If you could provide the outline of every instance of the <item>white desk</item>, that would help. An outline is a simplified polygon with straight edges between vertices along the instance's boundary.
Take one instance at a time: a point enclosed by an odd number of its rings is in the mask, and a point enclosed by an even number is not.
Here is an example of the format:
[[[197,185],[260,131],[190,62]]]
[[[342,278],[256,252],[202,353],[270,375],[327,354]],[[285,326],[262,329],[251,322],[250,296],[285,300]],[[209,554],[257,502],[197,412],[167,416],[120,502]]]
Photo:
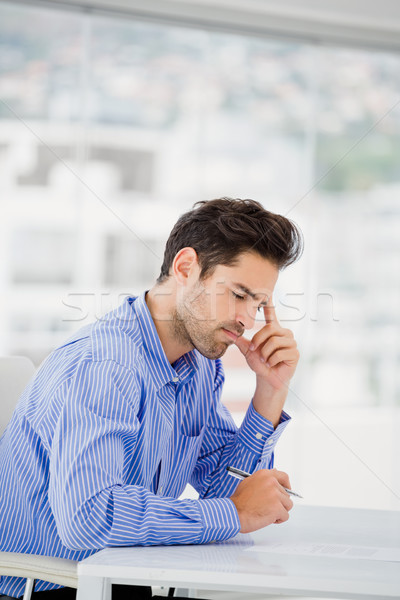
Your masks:
[[[161,585],[202,590],[222,590],[234,592],[258,593],[302,596],[377,600],[400,598],[400,562],[385,562],[366,559],[350,559],[248,551],[249,546],[269,541],[335,544],[348,544],[354,546],[374,546],[394,548],[400,548],[400,512],[304,506],[298,503],[291,512],[290,520],[283,524],[270,526],[253,534],[239,535],[230,541],[205,545],[111,548],[106,548],[78,564],[79,583],[77,600],[109,600],[111,583],[121,583],[137,585]]]

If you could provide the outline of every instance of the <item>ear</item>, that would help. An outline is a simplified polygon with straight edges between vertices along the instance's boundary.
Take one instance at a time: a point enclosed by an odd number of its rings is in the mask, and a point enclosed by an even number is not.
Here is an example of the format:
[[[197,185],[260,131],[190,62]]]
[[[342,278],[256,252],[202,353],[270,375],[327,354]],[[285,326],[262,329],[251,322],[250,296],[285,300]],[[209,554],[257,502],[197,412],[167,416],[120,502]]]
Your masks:
[[[196,251],[190,247],[185,247],[178,252],[175,257],[172,266],[173,275],[179,285],[185,285],[193,280],[197,280],[200,274],[200,268]]]

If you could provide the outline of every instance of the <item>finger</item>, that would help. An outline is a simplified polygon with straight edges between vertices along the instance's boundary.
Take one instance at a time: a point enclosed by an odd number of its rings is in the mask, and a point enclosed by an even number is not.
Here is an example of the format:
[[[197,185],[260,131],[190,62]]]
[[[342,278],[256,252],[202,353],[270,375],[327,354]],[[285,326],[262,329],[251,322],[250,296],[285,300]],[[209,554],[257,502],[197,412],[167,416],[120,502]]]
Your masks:
[[[294,504],[292,499],[290,495],[282,488],[282,494],[280,497],[283,506],[286,511],[290,511],[293,508]]]
[[[294,350],[298,347],[294,339],[289,339],[284,337],[274,336],[268,340],[265,344],[260,347],[260,351],[261,355],[265,362],[270,362],[269,360],[276,352],[285,351],[289,351]]]
[[[255,333],[251,341],[251,344],[255,349],[270,338],[270,337],[275,336],[293,338],[292,330],[282,328],[279,324],[275,322],[271,322]]]
[[[289,489],[291,489],[291,486],[288,474],[285,472],[274,469],[273,470],[274,474],[280,485]]]
[[[250,348],[251,342],[242,336],[241,336],[236,339],[234,343],[238,348],[245,357],[248,353]]]
[[[277,318],[274,305],[273,304],[272,295],[271,295],[268,300],[267,304],[264,308],[264,315],[266,323],[271,323],[276,321],[277,323]]]
[[[284,491],[282,499],[282,504],[284,508],[287,512],[291,510],[292,509],[294,504],[289,494],[286,494],[288,493]]]
[[[275,522],[277,524],[285,522],[289,519],[289,513],[286,509],[282,508],[283,509],[279,512],[278,517]]]
[[[285,363],[291,365],[299,360],[299,353],[296,347],[291,347],[289,348],[280,348],[274,352],[266,358],[263,357],[264,361],[267,362],[270,367],[274,367],[280,363]]]

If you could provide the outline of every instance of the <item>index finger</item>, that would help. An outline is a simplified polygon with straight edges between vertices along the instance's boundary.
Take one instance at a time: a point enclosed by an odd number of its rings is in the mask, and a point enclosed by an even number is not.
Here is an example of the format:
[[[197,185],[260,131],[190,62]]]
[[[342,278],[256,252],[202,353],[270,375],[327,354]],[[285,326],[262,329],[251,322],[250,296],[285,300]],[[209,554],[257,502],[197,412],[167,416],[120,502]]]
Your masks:
[[[291,486],[288,474],[285,472],[274,469],[276,479],[277,479],[281,486],[289,489],[292,487]]]
[[[273,304],[272,293],[268,300],[267,304],[264,308],[264,314],[265,320],[267,324],[272,322],[277,321],[277,318],[274,305]]]

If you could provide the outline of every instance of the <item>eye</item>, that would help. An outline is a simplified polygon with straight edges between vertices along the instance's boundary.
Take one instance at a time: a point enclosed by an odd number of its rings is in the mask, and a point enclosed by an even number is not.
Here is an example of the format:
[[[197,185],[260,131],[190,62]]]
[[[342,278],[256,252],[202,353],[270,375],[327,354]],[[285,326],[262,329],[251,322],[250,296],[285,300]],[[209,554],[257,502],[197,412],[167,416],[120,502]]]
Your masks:
[[[243,300],[246,298],[243,296],[238,294],[233,291],[232,292],[233,295],[236,299]]]

